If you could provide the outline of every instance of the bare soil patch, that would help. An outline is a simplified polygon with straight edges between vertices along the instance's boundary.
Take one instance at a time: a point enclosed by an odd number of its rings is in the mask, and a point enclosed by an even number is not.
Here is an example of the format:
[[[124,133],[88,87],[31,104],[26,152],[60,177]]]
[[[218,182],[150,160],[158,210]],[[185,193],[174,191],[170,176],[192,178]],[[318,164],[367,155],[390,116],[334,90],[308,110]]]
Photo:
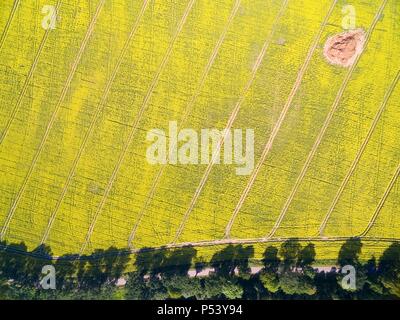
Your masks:
[[[365,39],[365,32],[361,29],[357,29],[355,30],[347,31],[333,36],[327,39],[324,48],[324,55],[327,60],[332,64],[337,65],[344,67],[348,67],[352,65],[359,54],[363,51]]]

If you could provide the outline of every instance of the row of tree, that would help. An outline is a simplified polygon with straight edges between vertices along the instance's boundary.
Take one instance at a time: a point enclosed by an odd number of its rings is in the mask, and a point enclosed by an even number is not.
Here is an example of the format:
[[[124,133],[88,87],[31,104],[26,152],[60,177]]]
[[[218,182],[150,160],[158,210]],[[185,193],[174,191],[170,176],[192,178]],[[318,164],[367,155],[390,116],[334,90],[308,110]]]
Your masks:
[[[131,269],[129,256],[126,251],[117,249],[112,247],[106,250],[96,250],[92,256],[82,256],[66,255],[57,260],[51,260],[51,249],[46,246],[41,246],[29,253],[23,243],[19,245],[0,243],[0,299],[375,299],[400,299],[400,243],[394,243],[387,248],[379,259],[372,258],[366,262],[359,261],[362,245],[360,239],[350,239],[342,245],[336,263],[337,267],[328,272],[318,272],[313,266],[315,262],[315,249],[313,244],[302,246],[295,238],[283,243],[279,248],[272,246],[267,247],[263,256],[261,271],[255,273],[251,271],[250,265],[254,255],[253,246],[231,245],[214,254],[210,262],[201,261],[194,247],[154,250],[150,248],[143,248],[136,256],[134,264],[134,272],[124,273],[127,268]],[[41,285],[43,265],[53,265],[56,271],[56,290],[44,290]],[[342,286],[346,276],[341,270],[346,266],[354,267],[354,287]],[[213,272],[205,277],[197,276],[205,268],[212,268]],[[128,281],[124,287],[117,287],[117,281],[123,276]],[[196,277],[187,274],[193,267]]]

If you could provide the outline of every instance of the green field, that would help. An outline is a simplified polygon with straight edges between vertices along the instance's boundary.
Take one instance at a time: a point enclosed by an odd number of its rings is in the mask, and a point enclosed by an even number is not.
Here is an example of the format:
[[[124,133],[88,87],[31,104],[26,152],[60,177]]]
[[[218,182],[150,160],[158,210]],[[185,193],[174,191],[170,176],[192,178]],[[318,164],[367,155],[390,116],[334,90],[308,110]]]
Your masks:
[[[324,260],[336,257],[340,244],[349,237],[363,237],[365,257],[378,254],[392,241],[400,239],[400,88],[400,2],[396,0],[220,0],[116,0],[59,1],[53,0],[24,1],[3,0],[0,4],[0,239],[11,243],[24,242],[31,251],[41,244],[49,245],[56,256],[71,253],[89,254],[95,250],[110,247],[138,249],[148,247],[196,245],[204,256],[228,243],[252,243],[258,256],[266,245],[297,236],[303,242],[316,242],[317,259]],[[250,175],[236,175],[234,167],[222,164],[208,165],[152,165],[146,160],[147,133],[154,128],[168,130],[169,121],[177,121],[180,128],[255,129],[255,168]],[[327,37],[343,32],[344,9],[347,4],[355,7],[356,27],[365,30],[366,40],[363,51],[350,68],[329,64],[322,53]],[[57,18],[52,29],[41,26],[48,13],[41,11],[45,5],[57,8]]]

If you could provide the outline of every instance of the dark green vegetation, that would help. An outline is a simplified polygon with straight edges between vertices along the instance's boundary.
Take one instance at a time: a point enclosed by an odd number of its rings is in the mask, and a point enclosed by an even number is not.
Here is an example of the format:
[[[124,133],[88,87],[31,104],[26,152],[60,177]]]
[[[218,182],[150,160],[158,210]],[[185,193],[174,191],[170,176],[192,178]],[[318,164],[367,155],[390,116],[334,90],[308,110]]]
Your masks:
[[[250,262],[254,254],[253,246],[231,245],[216,253],[208,264],[197,257],[197,251],[192,247],[170,250],[159,250],[143,249],[136,256],[134,271],[123,275],[127,280],[125,287],[118,287],[116,283],[130,263],[129,255],[112,247],[106,250],[97,250],[95,255],[89,256],[64,256],[55,261],[51,260],[51,248],[42,246],[29,253],[23,244],[7,245],[1,242],[0,257],[0,299],[7,299],[378,299],[400,299],[400,243],[394,243],[388,247],[379,259],[373,258],[366,262],[359,261],[362,245],[360,239],[351,239],[342,245],[337,261],[337,267],[328,272],[316,272],[313,266],[315,262],[315,252],[313,243],[303,246],[295,239],[283,243],[279,248],[270,246],[265,249],[262,270],[256,273],[251,271]],[[53,264],[56,271],[57,290],[45,290],[40,287],[41,266]],[[356,271],[356,290],[350,291],[342,288],[341,283],[344,275],[340,271],[344,265],[353,265]],[[205,278],[196,275],[206,268],[213,268],[214,272]],[[188,276],[188,270],[195,271],[196,276]],[[48,259],[42,259],[37,256],[48,256]]]

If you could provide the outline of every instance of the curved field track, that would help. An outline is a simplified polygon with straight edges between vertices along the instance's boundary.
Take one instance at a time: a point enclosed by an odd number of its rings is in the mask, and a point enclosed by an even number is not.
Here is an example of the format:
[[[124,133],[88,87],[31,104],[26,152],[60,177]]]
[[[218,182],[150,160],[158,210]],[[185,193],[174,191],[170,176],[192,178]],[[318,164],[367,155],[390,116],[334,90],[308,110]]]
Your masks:
[[[193,245],[206,257],[217,248],[231,244],[254,245],[257,258],[266,246],[277,244],[292,238],[315,243],[319,260],[331,259],[346,239],[360,237],[364,243],[363,256],[378,255],[391,242],[400,240],[400,80],[400,3],[396,0],[352,0],[353,10],[343,10],[345,3],[339,0],[184,0],[180,1],[128,0],[105,1],[39,0],[32,4],[28,1],[6,0],[0,2],[0,241],[0,245],[23,242],[31,252],[40,245],[50,246],[55,258],[68,254],[88,257],[97,249],[115,247],[133,254],[142,249],[175,248]],[[327,39],[351,30],[362,30],[365,40],[362,49],[358,48],[350,65],[331,64],[323,54]],[[246,129],[254,130],[254,163],[249,160],[250,172],[237,174],[244,163],[227,163],[224,157],[230,145],[237,146],[227,133],[242,128],[243,154]],[[154,163],[148,158],[151,132],[158,132],[157,141],[167,141],[165,162]],[[209,148],[202,148],[202,129],[216,129],[222,133]],[[196,147],[175,154],[168,149],[183,148],[191,133],[198,136]],[[188,164],[181,161],[189,152],[199,153]],[[332,47],[339,56],[342,43],[333,43]],[[174,124],[179,132],[171,132]]]

